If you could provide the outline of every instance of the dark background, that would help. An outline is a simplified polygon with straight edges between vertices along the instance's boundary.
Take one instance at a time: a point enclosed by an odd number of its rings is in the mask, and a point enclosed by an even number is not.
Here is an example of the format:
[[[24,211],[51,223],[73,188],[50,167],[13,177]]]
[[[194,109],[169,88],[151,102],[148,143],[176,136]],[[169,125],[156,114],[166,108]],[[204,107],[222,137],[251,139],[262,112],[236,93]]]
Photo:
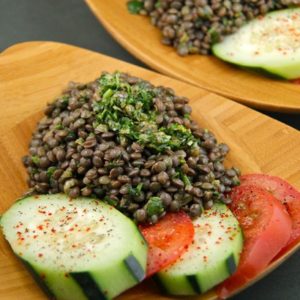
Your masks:
[[[25,41],[40,40],[58,41],[75,45],[103,53],[140,66],[146,66],[136,59],[114,41],[99,23],[89,10],[83,0],[0,0],[0,52],[13,44]],[[283,299],[292,300],[296,300],[300,299],[300,252],[298,252],[271,274],[234,298],[236,300],[279,300]],[[300,130],[300,119],[299,115],[293,115],[278,113],[262,112],[299,130]],[[101,1],[110,1],[108,0],[98,0]]]

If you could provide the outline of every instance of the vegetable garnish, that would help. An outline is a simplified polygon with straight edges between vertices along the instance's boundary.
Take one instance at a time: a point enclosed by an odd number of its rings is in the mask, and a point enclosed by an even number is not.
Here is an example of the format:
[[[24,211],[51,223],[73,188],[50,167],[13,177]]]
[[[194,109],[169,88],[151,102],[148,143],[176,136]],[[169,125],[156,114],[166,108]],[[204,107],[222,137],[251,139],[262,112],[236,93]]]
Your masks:
[[[258,71],[264,71],[279,78],[290,79],[297,79],[300,75],[300,8],[290,8],[269,13],[262,18],[252,20],[235,33],[225,38],[223,42],[213,45],[213,53],[219,58],[242,67],[248,67]]]
[[[135,14],[137,14],[143,9],[144,5],[142,1],[136,0],[132,0],[127,2],[127,7],[130,13]]]
[[[128,139],[146,147],[156,150],[158,152],[162,152],[169,149],[171,150],[186,149],[198,146],[199,141],[193,135],[190,129],[178,123],[173,123],[166,127],[160,126],[157,121],[159,111],[155,109],[155,105],[153,89],[148,86],[145,82],[141,82],[132,87],[129,83],[122,80],[118,72],[113,74],[104,74],[99,78],[101,100],[94,104],[94,109],[97,114],[97,124],[94,125],[98,131],[103,132],[110,130],[117,133],[121,142]]]
[[[177,213],[169,213],[156,224],[151,226],[140,225],[140,229],[149,246],[146,277],[148,277],[177,260],[187,249],[194,237],[194,229],[192,221],[187,214],[183,212]]]
[[[254,185],[260,187],[264,189],[270,193],[284,205],[292,220],[292,232],[291,237],[287,245],[282,250],[279,255],[290,249],[295,244],[300,241],[300,192],[298,191],[291,185],[286,181],[280,178],[280,177],[263,174],[249,174],[241,176],[241,186]]]
[[[239,265],[237,271],[220,285],[218,289],[218,293],[221,298],[225,298],[263,271],[272,260],[287,243],[291,237],[292,227],[292,222],[283,205],[273,196],[265,190],[253,185],[235,187],[231,193],[232,201],[230,208],[238,220],[244,235],[244,245]]]
[[[162,289],[169,294],[178,296],[202,294],[227,278],[234,273],[238,265],[243,245],[243,238],[241,229],[236,218],[225,204],[217,203],[209,210],[205,210],[202,215],[193,220],[195,232],[193,241],[188,248],[178,260],[173,264],[157,273],[154,278]]]
[[[81,197],[73,200],[63,194],[54,195],[39,195],[26,197],[15,202],[3,215],[0,222],[4,235],[14,252],[35,276],[34,277],[43,289],[47,291],[51,299],[66,300],[111,299],[126,290],[142,281],[145,277],[147,254],[148,248],[145,241],[134,222],[112,207],[96,199]]]

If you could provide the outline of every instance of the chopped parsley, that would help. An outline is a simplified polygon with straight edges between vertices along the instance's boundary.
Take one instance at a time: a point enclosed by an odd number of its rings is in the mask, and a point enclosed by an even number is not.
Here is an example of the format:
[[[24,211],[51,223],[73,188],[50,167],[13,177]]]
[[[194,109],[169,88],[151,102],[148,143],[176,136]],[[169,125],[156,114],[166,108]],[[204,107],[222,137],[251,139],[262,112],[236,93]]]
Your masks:
[[[139,183],[136,187],[132,187],[132,185],[129,190],[129,195],[132,197],[140,196],[142,190],[143,184],[144,183]]]
[[[148,216],[159,215],[164,212],[164,207],[162,201],[160,197],[151,197],[148,201],[145,207],[146,211]]]
[[[31,156],[31,158],[32,162],[36,165],[38,165],[40,161],[40,158],[36,155],[35,155]]]
[[[51,178],[53,174],[57,169],[57,167],[53,166],[52,166],[48,168],[46,172],[49,179]]]
[[[139,14],[139,13],[143,8],[144,7],[143,2],[136,0],[132,0],[127,2],[127,7],[130,13],[135,14]]]
[[[119,140],[129,140],[137,142],[142,145],[158,152],[163,152],[167,150],[189,149],[195,147],[199,142],[193,135],[190,129],[177,123],[172,123],[167,126],[157,125],[156,120],[158,113],[155,108],[155,104],[153,99],[157,96],[156,91],[153,87],[141,80],[132,85],[122,79],[119,73],[111,74],[103,74],[99,80],[99,92],[101,100],[95,103],[93,108],[96,113],[96,121],[94,124],[95,129],[100,133],[110,130],[119,134]]]

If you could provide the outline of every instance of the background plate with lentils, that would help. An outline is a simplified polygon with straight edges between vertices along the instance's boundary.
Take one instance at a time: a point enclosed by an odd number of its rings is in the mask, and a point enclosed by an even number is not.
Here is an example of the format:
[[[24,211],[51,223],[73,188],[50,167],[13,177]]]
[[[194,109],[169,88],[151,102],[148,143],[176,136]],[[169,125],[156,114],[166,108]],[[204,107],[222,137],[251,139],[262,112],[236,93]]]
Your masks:
[[[190,119],[191,109],[186,98],[177,96],[171,88],[157,87],[144,80],[117,72],[113,74],[104,73],[96,81],[86,84],[71,83],[68,89],[55,101],[47,106],[44,117],[39,123],[30,143],[29,154],[23,158],[29,177],[30,194],[63,192],[74,198],[80,195],[96,197],[112,205],[138,222],[147,222],[154,223],[168,211],[177,211],[182,209],[194,217],[200,215],[203,209],[210,208],[215,201],[230,202],[226,194],[234,186],[239,184],[239,170],[235,168],[225,169],[223,161],[230,148],[225,144],[218,144],[213,134]]]
[[[270,11],[286,8],[293,5],[300,4],[300,0],[250,0],[246,1],[240,0],[152,0],[132,0],[127,3],[130,12],[136,14],[146,15],[150,16],[152,24],[160,29],[162,36],[162,43],[166,45],[170,45],[176,48],[179,55],[198,54],[210,54],[211,50],[211,46],[215,43],[222,41],[223,37],[227,35],[235,32],[244,24],[248,21],[260,15],[264,15]]]

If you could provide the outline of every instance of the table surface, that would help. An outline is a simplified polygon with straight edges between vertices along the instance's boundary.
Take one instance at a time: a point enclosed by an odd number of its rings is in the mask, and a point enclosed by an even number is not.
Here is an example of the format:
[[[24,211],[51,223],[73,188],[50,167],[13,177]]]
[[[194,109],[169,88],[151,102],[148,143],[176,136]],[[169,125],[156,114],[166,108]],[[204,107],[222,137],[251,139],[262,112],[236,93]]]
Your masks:
[[[0,0],[0,52],[13,44],[33,40],[46,40],[62,42],[71,44],[103,53],[140,66],[146,67],[143,63],[137,60],[113,40],[92,14],[82,0],[61,0],[57,1],[49,0]],[[266,300],[264,299],[279,300],[285,298],[291,300],[296,300],[300,299],[300,285],[299,281],[300,259],[300,251],[291,257],[291,258],[272,273],[249,289],[233,298],[236,300]],[[263,113],[297,129],[300,130],[300,116],[296,115],[270,112],[263,112]]]

